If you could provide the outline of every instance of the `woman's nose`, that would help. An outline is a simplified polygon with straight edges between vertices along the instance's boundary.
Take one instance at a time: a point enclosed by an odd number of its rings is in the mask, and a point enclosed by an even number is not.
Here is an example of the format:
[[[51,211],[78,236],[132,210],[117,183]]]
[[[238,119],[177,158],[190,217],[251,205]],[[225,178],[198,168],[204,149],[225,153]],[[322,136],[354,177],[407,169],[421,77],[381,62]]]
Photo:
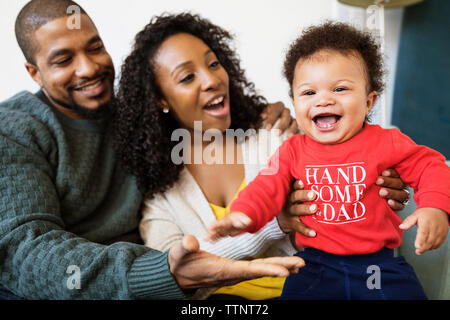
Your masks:
[[[202,89],[205,91],[217,88],[220,82],[220,79],[212,72],[208,70],[208,71],[203,72],[201,79],[202,79]]]

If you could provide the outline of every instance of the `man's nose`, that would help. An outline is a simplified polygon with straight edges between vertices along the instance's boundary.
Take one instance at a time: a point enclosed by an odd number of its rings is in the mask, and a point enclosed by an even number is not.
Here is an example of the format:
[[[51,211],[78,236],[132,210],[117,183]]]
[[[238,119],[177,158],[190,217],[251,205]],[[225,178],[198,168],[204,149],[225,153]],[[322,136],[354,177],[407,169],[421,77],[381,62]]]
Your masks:
[[[95,76],[98,72],[99,68],[99,65],[93,60],[89,57],[85,55],[80,55],[77,60],[76,71],[76,75],[81,78],[91,78]]]

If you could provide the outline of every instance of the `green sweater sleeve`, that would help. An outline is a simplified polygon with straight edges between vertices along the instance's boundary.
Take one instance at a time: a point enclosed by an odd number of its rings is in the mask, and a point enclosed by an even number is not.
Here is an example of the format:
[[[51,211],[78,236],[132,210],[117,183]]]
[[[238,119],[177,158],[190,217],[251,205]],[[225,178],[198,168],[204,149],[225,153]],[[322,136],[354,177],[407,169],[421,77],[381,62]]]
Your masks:
[[[0,109],[0,283],[14,293],[27,299],[133,299],[138,298],[161,299],[184,298],[183,294],[177,285],[168,268],[167,254],[131,242],[116,242],[108,245],[90,241],[72,232],[67,231],[67,221],[61,203],[64,197],[63,190],[56,188],[55,181],[59,172],[57,167],[51,165],[49,159],[58,156],[55,152],[55,137],[43,122],[23,113]]]

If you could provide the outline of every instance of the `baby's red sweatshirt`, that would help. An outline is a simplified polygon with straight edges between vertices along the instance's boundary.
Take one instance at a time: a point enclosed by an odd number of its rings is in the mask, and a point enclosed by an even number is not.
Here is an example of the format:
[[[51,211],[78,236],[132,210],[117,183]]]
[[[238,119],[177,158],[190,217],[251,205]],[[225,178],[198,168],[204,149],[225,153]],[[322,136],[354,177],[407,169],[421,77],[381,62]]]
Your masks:
[[[296,244],[302,247],[311,247],[331,253],[340,255],[373,253],[384,247],[395,248],[401,245],[402,231],[399,227],[401,219],[378,194],[380,187],[374,183],[382,171],[388,168],[395,168],[403,181],[414,189],[414,199],[418,207],[435,207],[450,213],[450,170],[443,155],[428,147],[418,145],[397,129],[384,129],[377,125],[365,124],[361,132],[351,139],[341,144],[333,145],[323,145],[304,135],[295,135],[283,143],[271,158],[267,168],[262,170],[248,185],[231,205],[230,212],[238,211],[247,214],[253,222],[246,232],[256,232],[281,211],[291,190],[294,179],[302,180],[306,190],[313,190],[318,196],[318,200],[313,202],[319,206],[319,211],[313,215],[302,216],[301,221],[317,232],[317,237],[310,238],[296,233]]]

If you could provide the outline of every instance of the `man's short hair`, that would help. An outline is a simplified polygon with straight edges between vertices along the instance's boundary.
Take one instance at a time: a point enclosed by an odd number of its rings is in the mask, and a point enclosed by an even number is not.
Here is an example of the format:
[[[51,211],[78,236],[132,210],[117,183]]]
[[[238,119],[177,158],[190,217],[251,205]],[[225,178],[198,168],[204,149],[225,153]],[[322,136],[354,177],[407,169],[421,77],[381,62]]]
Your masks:
[[[68,10],[69,6],[78,6],[80,13],[87,14],[76,2],[69,0],[32,0],[24,6],[16,18],[15,27],[15,32],[17,41],[27,61],[35,65],[35,55],[40,49],[39,45],[34,37],[34,33],[42,26],[56,19],[69,15]]]

